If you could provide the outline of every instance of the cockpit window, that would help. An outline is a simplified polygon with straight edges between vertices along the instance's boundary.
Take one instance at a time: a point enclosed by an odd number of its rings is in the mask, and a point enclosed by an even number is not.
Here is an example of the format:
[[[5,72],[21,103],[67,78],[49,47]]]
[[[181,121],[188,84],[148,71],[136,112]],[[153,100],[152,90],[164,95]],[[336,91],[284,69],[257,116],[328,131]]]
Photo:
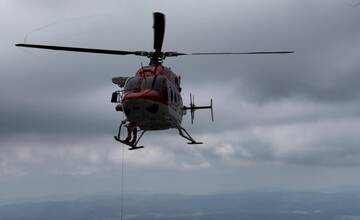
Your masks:
[[[143,80],[143,87],[146,89],[152,89],[153,86],[154,76],[147,76],[149,77],[144,77]]]
[[[165,88],[166,82],[166,81],[165,77],[161,76],[157,76],[153,79],[155,80],[153,85],[153,89],[160,91],[161,91],[164,86]]]
[[[138,89],[140,86],[141,78],[139,77],[131,77],[133,78],[129,78],[126,82],[125,86],[125,90],[131,90]]]

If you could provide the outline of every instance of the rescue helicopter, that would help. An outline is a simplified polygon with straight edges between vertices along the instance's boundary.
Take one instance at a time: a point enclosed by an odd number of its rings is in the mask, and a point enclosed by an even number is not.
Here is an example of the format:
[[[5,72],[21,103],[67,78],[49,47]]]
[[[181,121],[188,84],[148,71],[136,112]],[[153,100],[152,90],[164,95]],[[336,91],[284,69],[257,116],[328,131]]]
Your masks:
[[[129,146],[129,150],[139,149],[145,147],[137,145],[145,132],[149,131],[164,130],[173,128],[178,130],[180,136],[189,141],[188,144],[203,144],[194,139],[181,124],[184,115],[189,111],[191,116],[191,123],[193,123],[195,110],[206,109],[210,109],[212,121],[214,120],[213,111],[213,102],[211,98],[210,104],[206,106],[195,106],[194,97],[190,93],[190,105],[186,107],[183,103],[181,94],[182,90],[181,85],[181,77],[173,72],[170,68],[162,64],[165,58],[189,55],[238,55],[261,54],[288,54],[295,51],[269,51],[247,52],[226,52],[204,53],[184,53],[171,51],[167,52],[162,51],[165,29],[165,14],[156,11],[153,15],[154,44],[153,45],[154,51],[131,51],[70,47],[35,44],[16,44],[16,46],[21,47],[66,51],[89,53],[120,55],[133,55],[146,57],[150,59],[149,65],[140,67],[137,71],[134,76],[124,76],[112,78],[112,82],[122,88],[112,93],[111,102],[116,104],[115,110],[124,113],[126,119],[121,121],[115,140]],[[122,126],[127,127],[128,135],[126,139],[120,139]]]

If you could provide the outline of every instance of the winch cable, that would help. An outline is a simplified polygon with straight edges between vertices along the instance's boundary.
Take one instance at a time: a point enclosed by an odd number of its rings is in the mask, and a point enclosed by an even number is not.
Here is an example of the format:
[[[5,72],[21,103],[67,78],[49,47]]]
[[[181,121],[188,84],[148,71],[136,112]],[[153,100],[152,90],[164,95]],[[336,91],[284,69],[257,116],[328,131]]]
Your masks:
[[[121,207],[120,220],[123,220],[124,212],[124,195],[125,175],[125,147],[122,147],[122,154],[121,171],[121,189],[120,193]]]

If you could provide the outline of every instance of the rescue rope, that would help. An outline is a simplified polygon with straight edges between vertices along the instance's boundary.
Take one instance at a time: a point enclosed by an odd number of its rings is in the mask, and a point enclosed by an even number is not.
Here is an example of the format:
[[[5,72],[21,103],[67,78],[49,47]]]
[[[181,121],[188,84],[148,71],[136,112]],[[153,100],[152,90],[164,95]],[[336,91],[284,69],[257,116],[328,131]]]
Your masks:
[[[124,182],[125,174],[125,147],[122,147],[122,154],[121,171],[121,189],[120,193],[121,207],[120,220],[123,220],[124,212],[124,186],[125,180]]]

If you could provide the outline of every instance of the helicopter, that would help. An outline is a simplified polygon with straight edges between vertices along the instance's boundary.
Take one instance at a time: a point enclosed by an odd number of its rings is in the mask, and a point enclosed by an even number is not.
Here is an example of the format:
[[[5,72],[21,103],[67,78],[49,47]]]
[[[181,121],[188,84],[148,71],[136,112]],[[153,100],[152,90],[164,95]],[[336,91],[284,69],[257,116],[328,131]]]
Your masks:
[[[246,52],[229,52],[199,53],[163,52],[162,49],[165,31],[165,14],[156,11],[153,15],[154,44],[153,45],[154,51],[131,51],[70,47],[36,44],[16,44],[16,46],[21,47],[66,51],[116,55],[132,55],[146,57],[150,59],[149,65],[140,67],[137,71],[134,76],[122,76],[112,78],[112,82],[122,88],[112,93],[111,102],[116,104],[115,110],[124,113],[126,119],[121,121],[117,134],[114,137],[116,141],[129,146],[129,150],[141,149],[145,147],[137,145],[145,132],[172,129],[177,129],[180,136],[189,141],[188,144],[203,144],[194,139],[185,128],[181,125],[183,117],[190,110],[191,122],[193,124],[196,110],[205,109],[210,109],[212,121],[214,121],[213,110],[213,102],[211,98],[210,105],[204,106],[199,106],[195,105],[194,95],[190,94],[190,105],[186,107],[183,103],[181,94],[182,90],[181,85],[181,77],[173,72],[170,68],[163,65],[164,58],[191,55],[228,55],[273,54],[287,54],[294,53],[294,51],[268,51]],[[128,130],[128,137],[125,139],[121,139],[121,131],[124,125]]]

